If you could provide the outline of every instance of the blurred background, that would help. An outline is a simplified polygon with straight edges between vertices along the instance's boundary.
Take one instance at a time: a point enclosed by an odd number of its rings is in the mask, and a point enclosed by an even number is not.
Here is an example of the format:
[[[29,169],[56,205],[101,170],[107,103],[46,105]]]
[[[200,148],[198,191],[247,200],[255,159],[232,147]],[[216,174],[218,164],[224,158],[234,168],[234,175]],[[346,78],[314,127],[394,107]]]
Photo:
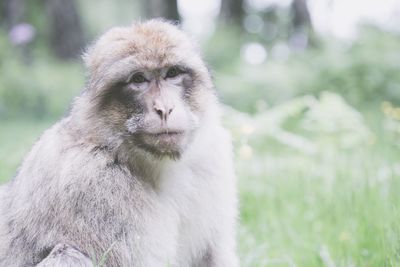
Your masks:
[[[154,17],[164,17],[176,21],[201,44],[204,55],[213,72],[217,89],[224,106],[224,124],[233,132],[241,208],[238,244],[242,266],[400,266],[400,9],[400,2],[396,0],[181,0],[79,0],[0,0],[0,183],[11,179],[25,154],[42,132],[67,112],[70,101],[83,89],[85,72],[79,57],[87,44],[108,28]]]

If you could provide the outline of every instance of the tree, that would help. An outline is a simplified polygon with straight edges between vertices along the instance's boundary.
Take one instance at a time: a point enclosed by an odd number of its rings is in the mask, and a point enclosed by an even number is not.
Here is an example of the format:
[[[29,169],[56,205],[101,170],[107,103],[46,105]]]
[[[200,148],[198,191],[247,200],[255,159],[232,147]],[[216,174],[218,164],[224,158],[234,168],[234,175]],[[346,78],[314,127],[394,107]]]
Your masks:
[[[244,0],[221,0],[220,18],[223,24],[233,24],[238,27],[242,27],[242,22],[244,17],[244,13],[243,4]]]
[[[177,0],[146,0],[142,1],[143,8],[147,18],[156,18],[161,17],[170,20],[176,21],[180,21],[180,16],[178,10]]]
[[[307,0],[293,0],[291,5],[292,21],[292,36],[290,42],[295,48],[302,50],[306,48],[311,45],[312,46],[318,46],[318,41],[314,33],[313,29],[310,15],[309,10],[307,4]]]
[[[24,21],[25,17],[25,1],[23,0],[2,0],[0,4],[0,24],[6,28],[6,29],[10,29],[13,26]]]
[[[307,28],[312,29],[312,27],[310,15],[307,5],[307,0],[293,0],[292,5],[291,3],[292,15],[292,22],[295,29],[302,29]]]
[[[62,59],[67,59],[74,58],[80,55],[84,46],[84,36],[80,17],[77,11],[75,0],[46,0],[46,10],[49,18],[50,44],[56,56]]]

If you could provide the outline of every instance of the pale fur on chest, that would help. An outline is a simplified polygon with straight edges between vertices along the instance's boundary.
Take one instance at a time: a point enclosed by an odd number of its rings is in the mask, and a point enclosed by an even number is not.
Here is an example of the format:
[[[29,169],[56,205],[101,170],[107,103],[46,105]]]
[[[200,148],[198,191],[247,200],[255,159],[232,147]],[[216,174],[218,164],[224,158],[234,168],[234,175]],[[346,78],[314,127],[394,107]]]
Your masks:
[[[235,182],[230,161],[230,154],[229,138],[222,128],[217,130],[214,137],[226,137],[220,142],[211,142],[207,138],[212,136],[206,135],[192,146],[190,149],[197,152],[189,153],[192,157],[184,157],[179,161],[166,160],[161,167],[156,188],[157,200],[157,211],[159,218],[155,218],[153,231],[160,232],[157,238],[164,237],[163,241],[165,256],[168,263],[173,266],[192,266],[194,262],[205,254],[219,228],[224,227],[225,218],[234,217],[236,200],[234,190]],[[210,154],[210,146],[214,148]]]

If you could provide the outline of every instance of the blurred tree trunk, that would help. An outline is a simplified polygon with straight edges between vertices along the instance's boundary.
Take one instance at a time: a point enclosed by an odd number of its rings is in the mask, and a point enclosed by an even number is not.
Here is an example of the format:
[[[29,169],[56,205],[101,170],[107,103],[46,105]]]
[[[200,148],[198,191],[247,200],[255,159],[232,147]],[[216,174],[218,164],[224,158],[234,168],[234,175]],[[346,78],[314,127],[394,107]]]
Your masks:
[[[221,0],[220,19],[222,23],[227,24],[227,25],[232,24],[238,27],[242,27],[242,22],[244,17],[244,13],[243,4],[244,0]]]
[[[143,8],[147,18],[156,18],[161,17],[170,20],[176,21],[180,21],[180,18],[178,10],[177,0],[146,0],[142,1]]]
[[[310,46],[314,47],[318,46],[318,41],[314,33],[309,10],[307,4],[307,0],[293,0],[291,5],[292,21],[292,43],[297,46],[302,50]]]
[[[2,0],[0,4],[0,24],[6,28],[6,29],[10,29],[13,26],[24,21],[25,17],[25,0]]]
[[[76,0],[47,0],[45,3],[48,16],[50,29],[50,44],[56,56],[62,59],[69,59],[78,57],[82,51],[84,44],[84,36],[80,17],[76,8]]]
[[[307,0],[293,0],[291,6],[293,17],[292,22],[295,29],[299,29],[306,28],[312,29],[312,27],[310,15],[307,4]]]

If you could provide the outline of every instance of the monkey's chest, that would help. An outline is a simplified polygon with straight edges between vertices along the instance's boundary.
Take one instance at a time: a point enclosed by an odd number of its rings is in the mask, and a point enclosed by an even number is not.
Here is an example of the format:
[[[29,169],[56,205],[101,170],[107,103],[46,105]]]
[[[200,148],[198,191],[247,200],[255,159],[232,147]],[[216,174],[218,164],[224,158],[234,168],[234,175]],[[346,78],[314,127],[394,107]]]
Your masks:
[[[218,216],[216,207],[217,205],[218,187],[215,183],[215,179],[211,179],[211,174],[203,172],[196,172],[189,168],[180,168],[179,172],[172,169],[163,176],[159,194],[160,214],[162,218],[164,231],[170,234],[167,238],[171,238],[163,243],[169,243],[174,248],[169,250],[171,254],[169,257],[172,266],[191,266],[199,257],[205,253],[212,238],[215,220]]]

